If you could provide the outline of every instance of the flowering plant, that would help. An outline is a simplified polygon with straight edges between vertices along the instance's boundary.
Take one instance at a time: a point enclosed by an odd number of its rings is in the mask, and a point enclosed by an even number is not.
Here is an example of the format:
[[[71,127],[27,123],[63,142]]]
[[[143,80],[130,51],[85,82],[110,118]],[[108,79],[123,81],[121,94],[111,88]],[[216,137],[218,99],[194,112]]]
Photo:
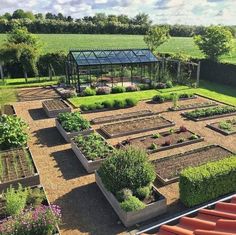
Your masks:
[[[2,222],[0,225],[0,235],[51,235],[56,231],[56,227],[59,222],[60,224],[61,218],[61,211],[59,207],[55,205],[48,206],[42,205],[34,209],[32,208],[27,211],[23,212],[20,214],[13,217],[10,217]]]

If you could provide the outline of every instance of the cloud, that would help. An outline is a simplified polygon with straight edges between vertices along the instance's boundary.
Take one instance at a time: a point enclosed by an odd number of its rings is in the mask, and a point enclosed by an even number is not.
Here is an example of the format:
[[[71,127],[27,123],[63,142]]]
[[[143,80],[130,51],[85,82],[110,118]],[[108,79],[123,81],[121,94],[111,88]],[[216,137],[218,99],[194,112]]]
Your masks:
[[[231,25],[236,24],[236,5],[236,0],[196,0],[192,1],[186,0],[27,0],[29,1],[21,0],[0,0],[1,2],[0,14],[7,12],[12,12],[16,9],[21,8],[35,12],[43,12],[41,13],[51,12],[56,13],[60,12],[66,15],[71,15],[75,18],[80,18],[87,15],[93,15],[96,13],[103,12],[107,14],[127,14],[131,17],[141,12],[148,13],[153,21],[157,23],[167,23],[174,24],[178,23],[187,24],[201,24],[205,25],[214,24],[227,24]]]

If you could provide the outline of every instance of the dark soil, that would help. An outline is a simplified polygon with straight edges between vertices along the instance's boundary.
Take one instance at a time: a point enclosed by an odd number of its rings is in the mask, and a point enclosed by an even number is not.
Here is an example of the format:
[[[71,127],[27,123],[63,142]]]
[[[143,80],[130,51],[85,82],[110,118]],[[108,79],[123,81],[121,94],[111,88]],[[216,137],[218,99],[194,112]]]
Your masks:
[[[23,178],[27,177],[32,176],[35,174],[35,170],[33,164],[32,164],[30,155],[28,151],[20,148],[19,149],[15,149],[2,152],[0,152],[1,164],[0,181],[2,182],[6,182],[18,179],[19,178]]]
[[[229,151],[219,146],[217,146],[211,145],[213,146],[203,147],[205,148],[196,149],[192,151],[180,154],[167,157],[153,161],[155,168],[156,172],[161,178],[170,180],[175,177],[177,177],[182,170],[186,168],[191,166],[192,167],[202,165],[206,163],[220,160],[224,158],[232,155],[233,154]]]
[[[63,101],[58,99],[53,99],[55,100],[49,100],[43,101],[43,103],[48,111],[60,110],[63,109],[68,108],[68,107]]]
[[[173,134],[171,131],[165,132],[160,133],[160,137],[158,138],[155,137],[155,133],[154,135],[149,135],[132,139],[128,139],[122,142],[121,144],[125,146],[126,145],[130,145],[134,146],[138,148],[144,149],[149,152],[159,151],[164,147],[174,145],[191,141],[191,137],[193,133],[189,131],[182,132],[179,130],[173,130]],[[155,144],[155,147],[151,146]]]
[[[122,114],[106,116],[92,119],[92,123],[97,124],[103,123],[114,122],[122,120],[126,120],[128,119],[142,117],[151,115],[155,114],[152,111],[148,110],[141,110],[141,111],[126,113],[122,113]]]
[[[15,115],[15,111],[12,105],[5,105],[4,108],[3,114],[10,115]],[[0,109],[0,115],[2,115],[2,111]]]
[[[121,122],[105,125],[101,128],[106,132],[111,135],[127,135],[135,131],[140,132],[146,131],[148,129],[160,129],[172,124],[171,122],[164,118],[158,115],[154,116],[148,117],[143,118],[135,119],[128,121]]]
[[[201,103],[194,103],[190,104],[180,105],[177,107],[176,108],[172,107],[169,109],[172,111],[178,111],[192,109],[199,108],[203,108],[208,107],[215,106],[219,105],[215,102],[203,102]]]

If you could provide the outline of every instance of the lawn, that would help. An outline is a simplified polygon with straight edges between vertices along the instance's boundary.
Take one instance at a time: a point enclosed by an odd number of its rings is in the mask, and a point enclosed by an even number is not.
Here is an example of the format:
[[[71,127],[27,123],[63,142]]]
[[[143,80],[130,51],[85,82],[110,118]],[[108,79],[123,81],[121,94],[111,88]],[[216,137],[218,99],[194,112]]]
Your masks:
[[[106,100],[120,99],[129,98],[134,98],[140,100],[150,99],[155,95],[159,93],[169,93],[174,92],[178,93],[182,92],[195,93],[219,101],[224,102],[231,105],[235,105],[236,107],[236,97],[235,88],[230,87],[215,83],[203,81],[201,81],[200,86],[199,88],[190,88],[186,86],[177,86],[172,88],[159,90],[160,91],[154,90],[150,90],[134,92],[129,92],[117,94],[105,95],[94,96],[82,97],[71,98],[70,101],[74,106],[78,107],[83,104],[88,105],[88,104],[92,104],[96,102],[102,102]]]
[[[57,78],[54,78],[51,82],[48,77],[41,77],[40,79],[36,78],[28,78],[28,82],[26,83],[24,78],[19,78],[5,79],[4,82],[0,81],[0,88],[17,88],[32,87],[47,86],[57,84]]]
[[[68,50],[72,48],[81,49],[87,49],[102,48],[100,49],[109,48],[107,49],[116,48],[145,48],[146,44],[144,43],[142,35],[101,35],[79,34],[39,34],[38,36],[41,40],[43,44],[43,53],[58,51],[68,52]],[[189,55],[193,57],[202,58],[203,56],[202,54],[195,45],[192,38],[176,37],[172,37],[168,42],[159,47],[159,52],[174,53],[181,52]],[[230,55],[222,57],[222,61],[232,63],[236,63],[236,50]],[[0,47],[3,42],[7,35],[4,34],[0,34]],[[236,46],[236,40],[235,43]]]

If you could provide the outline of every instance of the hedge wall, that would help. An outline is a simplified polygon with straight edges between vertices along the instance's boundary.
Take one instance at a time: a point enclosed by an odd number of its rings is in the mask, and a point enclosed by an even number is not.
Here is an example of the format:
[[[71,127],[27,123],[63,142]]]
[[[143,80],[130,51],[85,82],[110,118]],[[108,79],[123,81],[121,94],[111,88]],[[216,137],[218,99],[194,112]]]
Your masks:
[[[232,85],[236,86],[236,65],[232,64],[230,64],[215,62],[208,60],[201,60],[201,70],[200,77],[201,79],[219,83],[226,85]]]
[[[185,206],[190,207],[203,203],[204,203],[217,198],[226,194],[236,192],[236,155],[219,161],[213,162],[197,167],[191,167],[186,169],[181,172],[180,177],[179,187],[180,193],[180,199]]]

